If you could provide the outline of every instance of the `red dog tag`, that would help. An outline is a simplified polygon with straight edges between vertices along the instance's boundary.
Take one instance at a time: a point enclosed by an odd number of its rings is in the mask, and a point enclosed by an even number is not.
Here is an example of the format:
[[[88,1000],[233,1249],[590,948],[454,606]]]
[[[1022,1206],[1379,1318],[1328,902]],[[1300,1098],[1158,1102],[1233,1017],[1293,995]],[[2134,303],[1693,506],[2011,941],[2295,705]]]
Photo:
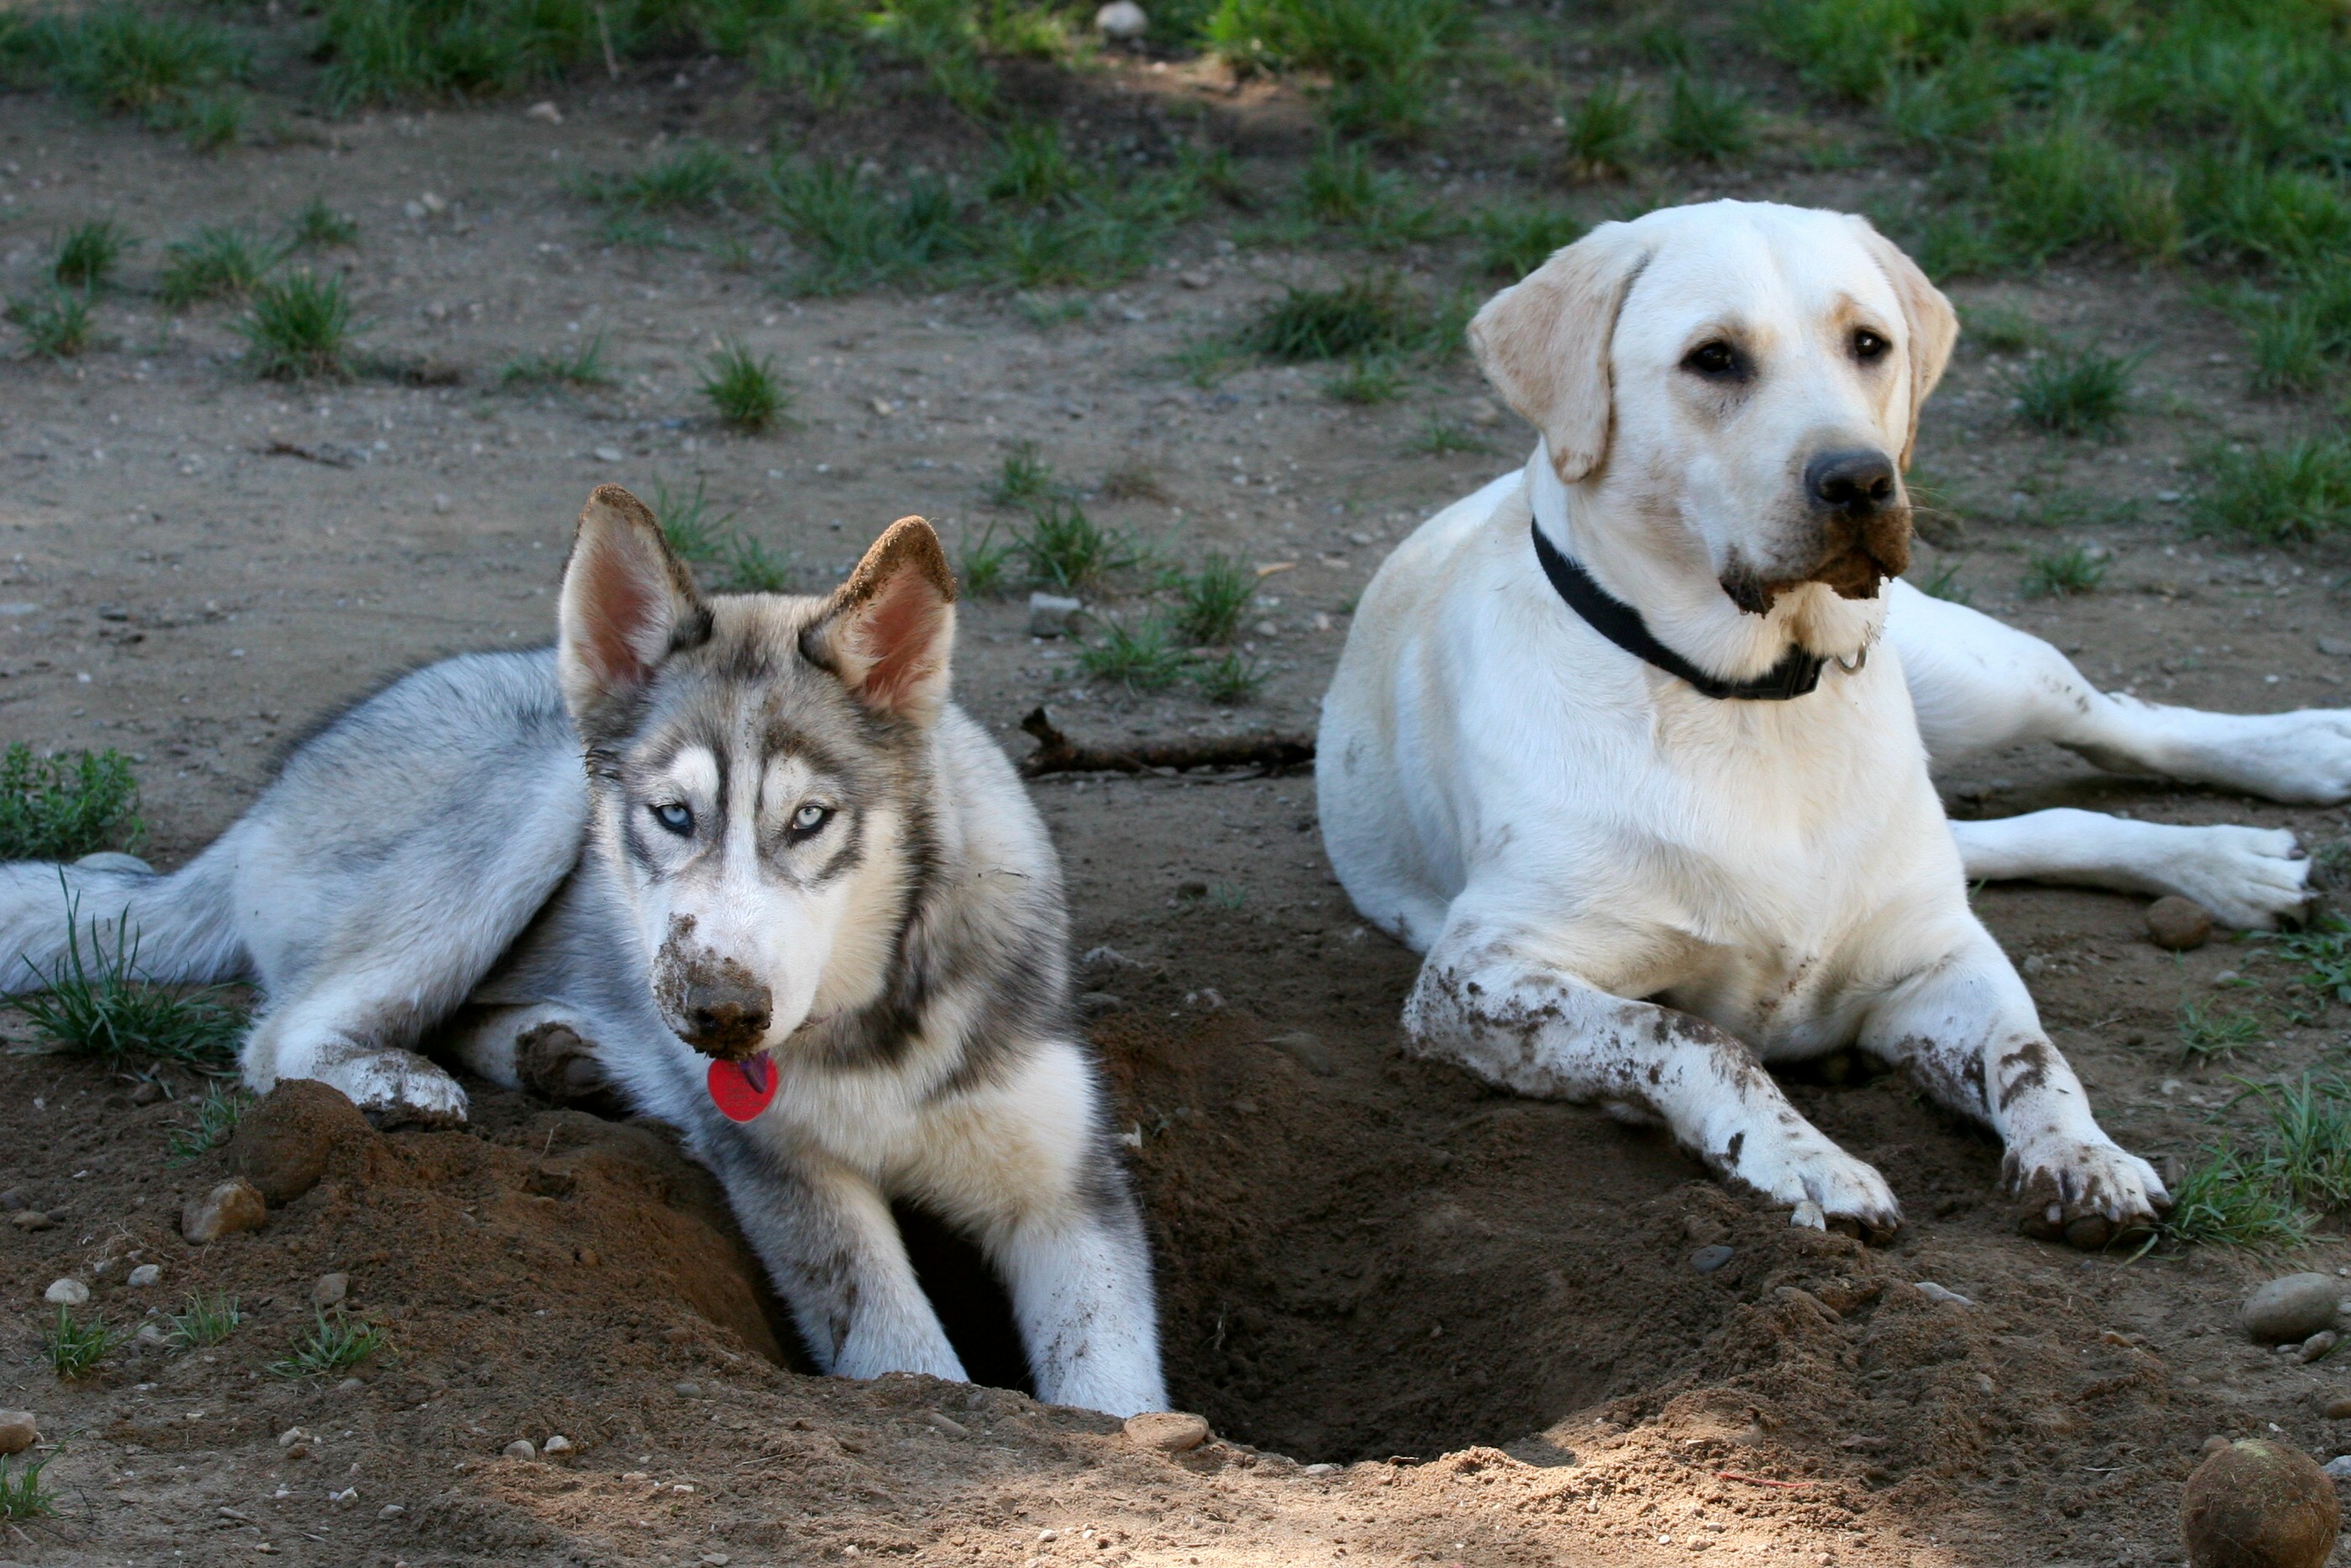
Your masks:
[[[719,1111],[735,1123],[747,1123],[757,1118],[773,1100],[778,1089],[778,1077],[773,1064],[763,1053],[743,1061],[712,1061],[705,1079],[709,1094]]]

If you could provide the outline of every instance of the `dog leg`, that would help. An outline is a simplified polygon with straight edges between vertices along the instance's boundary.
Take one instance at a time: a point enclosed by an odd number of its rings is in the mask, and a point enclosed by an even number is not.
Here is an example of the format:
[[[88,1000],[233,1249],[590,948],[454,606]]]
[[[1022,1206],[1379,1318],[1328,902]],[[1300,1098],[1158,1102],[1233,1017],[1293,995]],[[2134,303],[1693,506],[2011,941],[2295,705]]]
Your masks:
[[[1890,1233],[1901,1225],[1900,1206],[1876,1170],[1846,1153],[1800,1114],[1745,1043],[1699,1018],[1667,1007],[1615,997],[1531,956],[1544,946],[1529,934],[1456,919],[1432,949],[1404,1009],[1407,1047],[1416,1055],[1456,1062],[1495,1084],[1531,1096],[1601,1103],[1616,1114],[1659,1120],[1719,1176],[1750,1186],[1779,1204],[1817,1203],[1826,1215],[1872,1233]]]
[[[2202,904],[2224,924],[2244,929],[2268,929],[2306,904],[2311,866],[2291,831],[2230,826],[2188,826],[2147,822],[2072,809],[2053,809],[2011,818],[1949,823],[1970,880],[2038,880],[2156,895],[2177,894]]]
[[[467,1096],[451,1075],[399,1041],[415,1040],[419,1030],[405,1001],[387,999],[383,989],[358,983],[364,977],[345,977],[267,1010],[258,1019],[241,1049],[240,1060],[246,1084],[262,1093],[285,1078],[317,1079],[341,1092],[380,1125],[451,1126],[465,1123]]]
[[[762,1135],[729,1126],[707,1142],[705,1163],[721,1177],[737,1221],[767,1267],[820,1367],[833,1375],[868,1379],[892,1372],[920,1373],[963,1383],[968,1377],[914,1274],[888,1203],[874,1183],[820,1154],[779,1151]]]
[[[2106,770],[2149,773],[2292,802],[2333,803],[2351,797],[2351,709],[2310,709],[2264,716],[2220,715],[2100,693],[2050,643],[1962,606],[1936,599],[1898,580],[1890,585],[1886,635],[1898,653],[1931,761],[1938,768],[1972,753],[2036,741],[2053,741]]]
[[[1904,983],[1878,1002],[1864,1023],[1859,1043],[1873,1052],[1903,1064],[1935,1101],[1996,1131],[2004,1141],[2003,1185],[2021,1206],[2021,1226],[2029,1234],[2095,1249],[2125,1234],[2144,1231],[2170,1202],[2163,1183],[2149,1163],[2123,1150],[2097,1125],[2079,1080],[2041,1028],[2030,993],[1989,936],[1979,931],[1976,942]]]
[[[610,1036],[581,1010],[558,1002],[505,1005],[468,1005],[443,1034],[440,1047],[481,1076],[506,1088],[528,1090],[554,1103],[607,1116],[626,1115],[628,1105],[599,1058],[597,1040]]]
[[[1126,1178],[1101,1126],[1100,1094],[1090,1063],[1075,1046],[1056,1040],[1040,1046],[1004,1084],[946,1102],[925,1118],[926,1154],[909,1175],[925,1201],[974,1231],[991,1263],[1006,1282],[1040,1399],[1125,1416],[1166,1407],[1148,1247]]]

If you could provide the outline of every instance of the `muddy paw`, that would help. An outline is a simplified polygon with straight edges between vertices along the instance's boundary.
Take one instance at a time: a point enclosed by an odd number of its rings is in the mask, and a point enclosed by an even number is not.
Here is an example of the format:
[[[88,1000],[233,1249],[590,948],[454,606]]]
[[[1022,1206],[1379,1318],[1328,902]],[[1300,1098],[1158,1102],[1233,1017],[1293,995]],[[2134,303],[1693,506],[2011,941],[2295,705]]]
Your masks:
[[[2292,831],[2222,825],[2178,830],[2179,848],[2168,857],[2163,873],[2180,894],[2210,908],[2221,924],[2241,929],[2273,929],[2282,916],[2300,915],[2308,900],[2311,865]]]
[[[2151,1165],[2100,1137],[2010,1150],[2003,1162],[2004,1186],[2019,1202],[2019,1228],[2024,1235],[2091,1250],[2145,1239],[2171,1201],[2168,1193]]]
[[[464,1091],[448,1073],[419,1055],[397,1047],[326,1046],[319,1051],[310,1076],[340,1091],[379,1127],[407,1125],[443,1127],[463,1125],[466,1119],[467,1099]]]
[[[1813,1136],[1767,1144],[1759,1139],[1745,1139],[1738,1156],[1725,1164],[1724,1176],[1760,1191],[1771,1201],[1798,1211],[1800,1223],[1814,1224],[1868,1240],[1888,1239],[1903,1225],[1899,1204],[1884,1177],[1872,1166],[1840,1149],[1824,1136],[1808,1128]]]
[[[627,1103],[596,1056],[596,1047],[563,1023],[549,1021],[516,1037],[516,1073],[524,1086],[557,1104],[616,1120],[630,1114]]]

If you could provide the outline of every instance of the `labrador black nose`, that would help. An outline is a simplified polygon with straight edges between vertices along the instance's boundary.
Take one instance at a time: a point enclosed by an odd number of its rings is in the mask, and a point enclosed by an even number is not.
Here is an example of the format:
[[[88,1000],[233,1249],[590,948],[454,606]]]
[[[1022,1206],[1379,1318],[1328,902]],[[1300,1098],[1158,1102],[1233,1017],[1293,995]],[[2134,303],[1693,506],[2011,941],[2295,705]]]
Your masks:
[[[755,1051],[763,1040],[771,1019],[771,997],[766,987],[727,966],[714,973],[697,973],[689,978],[684,988],[682,1013],[688,1028],[683,1032],[687,1043],[705,1053],[722,1057],[743,1055]]]
[[[1803,475],[1807,494],[1817,506],[1855,517],[1870,517],[1892,506],[1897,491],[1894,462],[1884,453],[1868,449],[1850,449],[1820,453],[1810,461]]]

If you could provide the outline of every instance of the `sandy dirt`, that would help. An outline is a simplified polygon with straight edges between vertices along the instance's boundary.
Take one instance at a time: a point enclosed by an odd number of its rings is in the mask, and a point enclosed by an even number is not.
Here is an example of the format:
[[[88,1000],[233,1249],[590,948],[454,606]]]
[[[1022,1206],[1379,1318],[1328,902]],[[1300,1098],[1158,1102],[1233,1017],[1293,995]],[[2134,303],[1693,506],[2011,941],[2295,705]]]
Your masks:
[[[175,1229],[181,1201],[223,1178],[225,1155],[166,1164],[193,1082],[135,1104],[136,1081],[18,1045],[0,1061],[0,1186],[60,1223],[0,1234],[0,1402],[41,1415],[60,1514],[0,1532],[0,1560],[44,1565],[727,1563],[1658,1563],[1706,1553],[1757,1563],[2130,1565],[2178,1563],[2177,1490],[2208,1435],[2274,1434],[2326,1457],[2338,1375],[2248,1345],[2232,1327],[2241,1291],[2278,1265],[2223,1253],[2086,1258],[2021,1239],[1993,1191],[1998,1150],[1864,1064],[1837,1060],[1792,1084],[1803,1112],[1895,1182],[1912,1224],[1883,1250],[1804,1231],[1727,1193],[1657,1137],[1403,1059],[1393,1023],[1414,962],[1348,908],[1319,850],[1309,778],[1050,779],[1033,788],[1067,859],[1085,983],[1159,1251],[1171,1382],[1220,1437],[1178,1459],[1138,1450],[1107,1420],[998,1389],[806,1376],[710,1186],[660,1134],[477,1088],[465,1132],[340,1136],[324,1177],[254,1234],[192,1249]],[[924,512],[959,547],[988,527],[987,482],[1012,441],[1031,439],[1100,517],[1182,561],[1219,547],[1270,567],[1249,635],[1270,679],[1244,708],[1091,685],[1012,601],[971,603],[958,655],[961,699],[1019,753],[1019,716],[1041,699],[1081,739],[1308,727],[1354,599],[1387,547],[1433,507],[1514,464],[1528,442],[1456,360],[1384,408],[1351,409],[1320,394],[1316,372],[1248,368],[1204,390],[1168,366],[1174,349],[1351,257],[1233,249],[1211,225],[1185,231],[1160,267],[1052,328],[983,292],[789,301],[699,252],[603,248],[570,177],[630,167],[686,127],[742,146],[767,131],[751,99],[672,92],[665,78],[561,99],[560,127],[502,108],[317,122],[217,161],[31,97],[0,99],[0,287],[29,290],[53,231],[108,213],[142,238],[82,361],[0,361],[0,736],[136,756],[156,861],[176,864],[232,820],[304,727],[403,668],[448,652],[543,642],[569,522],[595,482],[706,492],[820,588],[893,517]],[[2351,637],[2335,554],[2258,552],[2188,533],[2179,497],[2211,443],[2289,429],[2291,413],[2245,397],[2236,335],[2179,277],[2071,270],[1955,295],[2147,355],[2123,440],[2053,444],[2013,423],[1997,357],[1965,346],[1923,434],[1923,462],[1967,499],[1964,536],[1921,556],[2117,690],[2241,711],[2341,702],[2344,665],[2315,641]],[[2182,1063],[2174,1016],[2228,974],[2283,985],[2248,945],[2160,954],[2123,896],[1996,886],[1978,897],[2116,1135],[2176,1169],[2230,1113],[2231,1074],[2295,1075],[2339,1050],[2340,1009],[2207,1070]],[[239,371],[229,308],[167,314],[148,292],[162,245],[204,221],[278,222],[316,193],[360,217],[359,246],[339,254],[374,348],[454,382],[258,383]],[[1992,758],[1948,782],[1954,810],[1993,814],[2069,802],[2166,821],[2289,826],[2323,848],[2345,818],[2136,780],[2041,752]],[[128,1331],[212,1288],[239,1299],[244,1325],[209,1351],[130,1341],[86,1378],[61,1384],[38,1353],[46,1286],[70,1274]],[[707,421],[695,379],[716,336],[774,355],[799,390],[789,427],[744,439]],[[276,1376],[329,1271],[390,1342],[350,1379]],[[1794,160],[1605,199],[1738,193],[1855,205],[1901,172],[1807,172]],[[951,1244],[933,1237],[924,1256],[975,1367],[1017,1382],[1000,1314]],[[498,366],[603,333],[623,379],[609,392],[505,392]],[[2024,599],[2024,557],[2063,540],[2114,552],[2105,588],[2082,600]],[[1185,121],[1230,137],[1277,183],[1303,118],[1277,101]],[[1070,113],[1107,135],[1181,93],[1136,67]],[[1432,416],[1486,436],[1491,453],[1418,455],[1406,444]],[[571,1452],[522,1461],[501,1450],[560,1433]],[[2290,1266],[2351,1270],[2333,1236]],[[1690,1254],[1720,1243],[1733,1260],[1701,1276]]]

